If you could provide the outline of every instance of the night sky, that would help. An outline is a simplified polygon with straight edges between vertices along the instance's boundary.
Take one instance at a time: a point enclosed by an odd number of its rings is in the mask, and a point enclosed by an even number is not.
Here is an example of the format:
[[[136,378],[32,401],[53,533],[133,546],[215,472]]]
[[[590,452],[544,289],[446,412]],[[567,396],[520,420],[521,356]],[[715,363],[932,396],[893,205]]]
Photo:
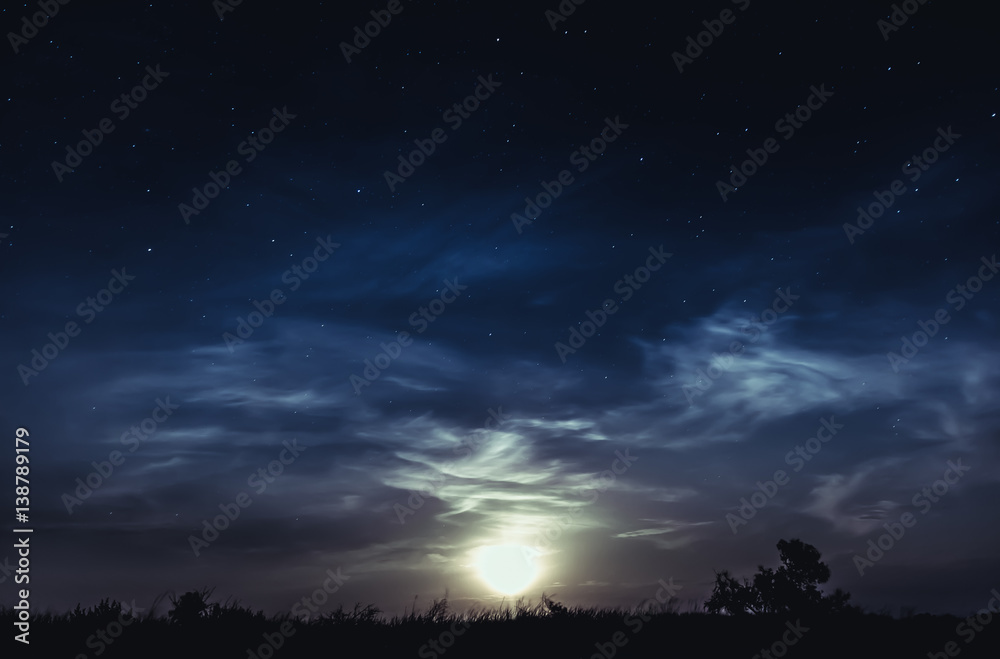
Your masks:
[[[38,2],[5,6],[0,126],[2,274],[0,420],[9,442],[0,463],[13,472],[15,429],[31,431],[32,605],[60,611],[108,597],[148,604],[159,593],[215,586],[215,595],[280,614],[339,574],[328,604],[370,602],[393,614],[447,593],[456,609],[548,593],[567,605],[634,605],[673,582],[684,605],[707,599],[717,569],[744,575],[777,561],[776,541],[796,537],[819,548],[839,586],[865,607],[962,613],[981,608],[998,585],[1000,466],[998,136],[995,26],[968,4],[912,0],[893,17],[893,3],[570,3],[447,2],[88,3],[77,0],[31,26]],[[12,604],[14,549],[0,549],[2,603]],[[526,565],[538,574],[512,587]]]

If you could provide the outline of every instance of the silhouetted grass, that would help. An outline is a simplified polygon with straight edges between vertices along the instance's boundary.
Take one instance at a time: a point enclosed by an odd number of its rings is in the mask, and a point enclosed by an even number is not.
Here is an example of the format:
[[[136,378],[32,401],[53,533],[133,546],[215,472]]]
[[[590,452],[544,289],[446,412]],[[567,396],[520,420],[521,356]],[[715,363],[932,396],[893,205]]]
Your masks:
[[[822,616],[772,615],[733,616],[679,611],[675,600],[654,610],[566,607],[547,597],[533,605],[522,600],[492,609],[476,609],[460,615],[449,611],[447,599],[435,600],[427,610],[388,618],[372,605],[337,609],[303,622],[286,614],[268,616],[233,602],[208,603],[209,590],[169,598],[172,608],[165,610],[163,596],[134,619],[120,602],[102,600],[98,605],[58,615],[47,613],[32,616],[31,651],[35,657],[117,657],[191,659],[198,657],[253,659],[349,657],[496,658],[566,658],[739,657],[749,659],[788,636],[797,623],[800,635],[787,650],[786,658],[866,657],[923,659],[954,641],[962,657],[1000,657],[1000,621],[988,625],[969,642],[955,631],[961,620],[952,616],[908,615],[901,618],[852,610],[842,614]],[[0,625],[13,631],[14,610],[0,607]]]

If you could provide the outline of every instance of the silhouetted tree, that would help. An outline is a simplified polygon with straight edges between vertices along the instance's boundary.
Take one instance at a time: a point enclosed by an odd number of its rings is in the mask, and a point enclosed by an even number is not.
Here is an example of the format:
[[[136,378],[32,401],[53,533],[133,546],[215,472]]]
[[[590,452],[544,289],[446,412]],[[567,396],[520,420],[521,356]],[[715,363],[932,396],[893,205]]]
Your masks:
[[[780,540],[777,544],[782,565],[776,570],[759,566],[751,582],[745,578],[740,583],[725,570],[717,573],[713,592],[705,606],[708,611],[714,613],[726,612],[733,615],[767,613],[800,612],[840,612],[848,609],[849,594],[839,589],[829,596],[824,595],[817,587],[830,579],[830,568],[820,560],[821,554],[816,548],[797,539],[789,541]]]
[[[733,615],[739,615],[760,612],[759,594],[745,578],[742,583],[731,577],[727,569],[716,573],[716,581],[711,596],[705,605],[706,610],[712,613],[726,612]]]

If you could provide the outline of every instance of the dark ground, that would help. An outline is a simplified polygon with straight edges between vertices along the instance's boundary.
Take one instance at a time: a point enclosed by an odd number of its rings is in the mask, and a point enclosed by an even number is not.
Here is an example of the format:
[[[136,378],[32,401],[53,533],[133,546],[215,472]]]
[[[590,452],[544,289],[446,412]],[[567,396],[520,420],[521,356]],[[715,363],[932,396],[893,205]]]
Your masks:
[[[183,623],[145,614],[121,628],[119,622],[131,620],[116,603],[66,615],[36,617],[32,625],[32,655],[47,657],[203,657],[245,659],[279,657],[421,657],[425,659],[472,657],[578,658],[603,657],[770,657],[943,657],[947,642],[954,643],[952,657],[1000,657],[1000,635],[990,621],[978,632],[955,616],[910,615],[900,618],[885,614],[851,613],[828,618],[788,615],[731,616],[663,611],[641,614],[637,611],[550,608],[538,607],[516,613],[480,612],[470,619],[448,614],[443,610],[387,620],[372,609],[343,612],[306,623],[257,613],[235,606],[224,607],[208,616]],[[11,609],[0,611],[0,622],[8,630],[13,622]]]

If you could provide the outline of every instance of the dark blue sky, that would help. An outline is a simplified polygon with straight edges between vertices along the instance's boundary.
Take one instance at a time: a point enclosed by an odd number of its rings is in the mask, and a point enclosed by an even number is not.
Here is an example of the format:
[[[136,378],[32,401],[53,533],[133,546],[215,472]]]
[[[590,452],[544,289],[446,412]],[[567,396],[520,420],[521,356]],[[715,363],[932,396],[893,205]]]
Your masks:
[[[838,586],[866,606],[961,612],[977,609],[1000,580],[995,503],[999,495],[998,347],[997,90],[992,26],[959,7],[929,0],[897,32],[878,27],[892,3],[778,7],[757,0],[663,6],[586,2],[552,29],[545,5],[402,1],[388,24],[346,60],[343,47],[386,3],[242,4],[219,20],[210,2],[63,6],[26,42],[5,38],[0,146],[3,192],[0,420],[10,438],[21,425],[31,431],[34,602],[60,610],[108,596],[128,600],[208,585],[270,611],[286,610],[338,569],[348,577],[330,602],[373,602],[391,613],[448,592],[457,608],[500,600],[474,567],[479,547],[525,546],[541,572],[522,593],[586,605],[634,604],[652,595],[661,579],[682,585],[681,601],[706,599],[716,569],[745,574],[777,560],[776,541],[796,537],[820,548]],[[906,515],[913,524],[870,566],[857,558]],[[19,31],[38,6],[29,2],[0,12],[4,32]],[[111,459],[120,462],[85,499],[77,482]],[[206,547],[203,524],[223,510],[240,512]]]

